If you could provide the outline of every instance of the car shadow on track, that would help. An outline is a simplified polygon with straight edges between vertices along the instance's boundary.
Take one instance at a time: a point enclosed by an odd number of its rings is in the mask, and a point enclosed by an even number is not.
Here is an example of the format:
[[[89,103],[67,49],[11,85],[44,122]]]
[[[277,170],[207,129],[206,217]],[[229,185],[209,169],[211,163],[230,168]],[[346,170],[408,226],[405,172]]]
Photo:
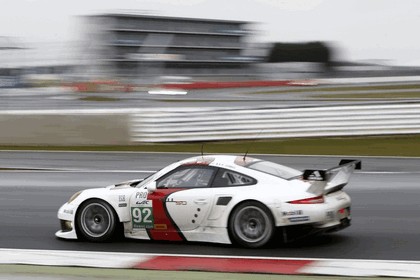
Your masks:
[[[338,234],[322,234],[324,235],[319,235],[309,236],[286,243],[282,242],[276,242],[277,244],[276,245],[280,248],[284,247],[285,248],[304,248],[317,247],[334,246],[348,241],[349,237],[344,235]]]
[[[121,238],[112,242],[98,243],[74,240],[60,240],[60,248],[73,250],[94,251],[123,252],[137,253],[160,254],[217,255],[238,255],[259,256],[263,255],[270,256],[278,256],[279,253],[286,253],[294,255],[295,253],[319,251],[329,251],[348,243],[351,238],[347,235],[335,234],[329,234],[310,236],[293,241],[289,243],[284,243],[281,238],[275,238],[275,240],[263,248],[253,249],[245,248],[234,245],[198,242],[188,242],[184,241],[180,242],[140,240]]]

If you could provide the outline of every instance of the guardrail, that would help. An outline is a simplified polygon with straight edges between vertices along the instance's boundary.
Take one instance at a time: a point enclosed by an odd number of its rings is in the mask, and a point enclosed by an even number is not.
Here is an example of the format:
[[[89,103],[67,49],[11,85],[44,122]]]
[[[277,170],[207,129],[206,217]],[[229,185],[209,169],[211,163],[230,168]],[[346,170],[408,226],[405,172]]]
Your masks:
[[[369,105],[347,106],[311,107],[301,108],[245,108],[158,108],[139,111],[131,113],[131,142],[172,142],[195,141],[256,139],[325,136],[347,136],[370,135],[403,134],[415,134],[420,133],[420,104],[399,104],[397,105]]]
[[[128,145],[144,142],[173,142],[279,138],[302,137],[375,135],[398,134],[420,134],[420,103],[404,104],[311,107],[291,108],[240,108],[236,107],[224,108],[162,108],[140,109],[95,109],[73,110],[30,110],[0,111],[0,144],[5,145]]]

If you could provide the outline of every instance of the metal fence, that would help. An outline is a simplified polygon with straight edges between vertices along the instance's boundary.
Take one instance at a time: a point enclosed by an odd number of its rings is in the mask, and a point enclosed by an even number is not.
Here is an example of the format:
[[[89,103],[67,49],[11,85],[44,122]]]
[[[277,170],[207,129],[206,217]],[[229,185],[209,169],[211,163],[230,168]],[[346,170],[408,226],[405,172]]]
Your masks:
[[[283,138],[292,137],[377,135],[396,134],[411,134],[420,133],[420,104],[399,104],[395,105],[373,105],[312,107],[300,108],[158,108],[139,111],[131,113],[131,142],[171,142],[194,141],[253,139]]]

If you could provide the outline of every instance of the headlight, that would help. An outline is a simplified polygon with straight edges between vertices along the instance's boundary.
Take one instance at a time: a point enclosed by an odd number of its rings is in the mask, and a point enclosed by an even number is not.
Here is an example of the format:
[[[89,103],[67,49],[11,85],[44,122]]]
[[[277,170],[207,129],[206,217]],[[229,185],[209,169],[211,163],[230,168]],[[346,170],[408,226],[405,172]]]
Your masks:
[[[70,203],[76,199],[82,192],[83,191],[80,191],[72,195],[68,202],[69,203]]]

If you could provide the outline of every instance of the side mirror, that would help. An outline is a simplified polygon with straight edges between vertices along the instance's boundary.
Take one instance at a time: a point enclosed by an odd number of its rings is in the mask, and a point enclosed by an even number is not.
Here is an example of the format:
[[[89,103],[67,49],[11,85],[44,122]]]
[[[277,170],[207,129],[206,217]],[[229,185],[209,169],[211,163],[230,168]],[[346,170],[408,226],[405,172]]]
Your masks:
[[[149,193],[151,193],[155,192],[157,188],[157,184],[156,181],[152,181],[150,182],[146,185],[146,189],[147,189]]]

